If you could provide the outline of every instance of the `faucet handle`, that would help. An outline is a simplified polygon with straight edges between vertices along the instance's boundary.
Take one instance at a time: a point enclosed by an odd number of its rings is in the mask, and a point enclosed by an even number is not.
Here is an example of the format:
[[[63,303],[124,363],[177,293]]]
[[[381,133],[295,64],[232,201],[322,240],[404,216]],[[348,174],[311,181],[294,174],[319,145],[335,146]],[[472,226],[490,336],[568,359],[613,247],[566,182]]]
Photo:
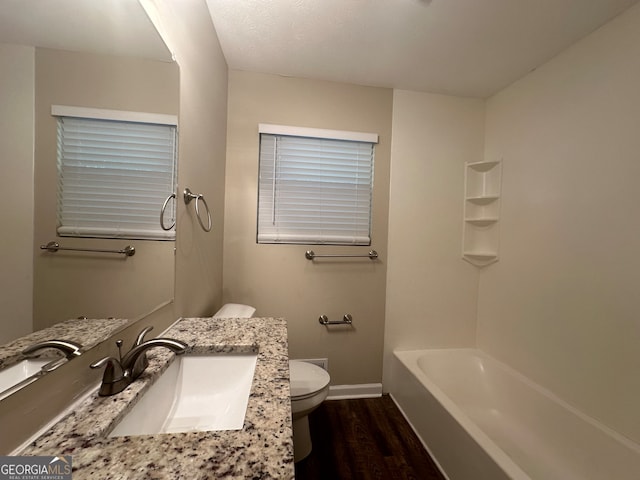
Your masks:
[[[68,362],[68,358],[64,357],[66,358],[60,358],[53,360],[50,362],[46,364],[41,367],[41,372],[51,372],[55,370],[65,363]]]
[[[135,377],[137,376],[148,367],[149,363],[146,353],[147,352],[143,352],[138,358],[133,368],[134,376]],[[138,335],[134,344],[134,347],[140,345],[144,342],[144,338],[147,333],[153,330],[153,326],[148,326],[141,331]]]
[[[153,326],[149,326],[145,328],[138,334],[138,335],[134,344],[136,346],[137,346],[143,343],[145,335],[149,332],[154,328]]]

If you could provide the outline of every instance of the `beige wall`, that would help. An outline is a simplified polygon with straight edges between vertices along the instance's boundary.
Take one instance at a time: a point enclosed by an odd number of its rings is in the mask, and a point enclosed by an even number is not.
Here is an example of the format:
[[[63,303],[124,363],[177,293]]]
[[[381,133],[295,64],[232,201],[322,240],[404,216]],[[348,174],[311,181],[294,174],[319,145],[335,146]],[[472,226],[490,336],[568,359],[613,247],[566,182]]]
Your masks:
[[[640,441],[640,347],[639,295],[640,278],[638,193],[640,138],[640,6],[636,6],[488,101],[486,132],[486,158],[504,158],[500,261],[483,271],[480,276],[478,346],[517,368],[570,403],[636,441]]]
[[[179,70],[176,64],[131,58],[43,49],[36,49],[35,169],[34,262],[34,329],[40,329],[66,319],[81,316],[96,318],[116,317],[135,318],[174,297],[174,242],[69,238],[56,238],[57,179],[56,164],[56,119],[50,113],[53,104],[169,114],[177,115],[179,99]],[[136,246],[136,256],[129,257],[62,252],[48,253],[40,250],[39,246],[54,240],[67,247],[120,249],[129,244]]]
[[[284,316],[288,322],[290,358],[328,357],[332,384],[376,383],[381,381],[385,294],[389,162],[391,135],[392,90],[233,71],[229,74],[229,99],[224,261],[224,301],[253,304],[257,309],[257,315]],[[375,149],[375,167],[372,246],[380,254],[380,261],[373,262],[366,258],[347,261],[307,261],[303,254],[310,246],[298,245],[256,245],[256,229],[259,123],[264,123],[379,133],[380,142]],[[324,313],[331,319],[341,319],[346,312],[353,316],[353,327],[322,327],[317,318]],[[313,246],[315,253],[368,253],[369,247]]]
[[[210,316],[221,305],[222,289],[222,253],[223,243],[227,105],[227,66],[219,45],[205,2],[201,0],[183,0],[176,2],[169,0],[153,0],[159,14],[159,28],[180,66],[180,121],[178,189],[181,193],[186,186],[196,193],[202,193],[211,211],[213,224],[212,232],[204,233],[195,217],[194,202],[187,206],[181,199],[178,203],[178,225],[176,263],[176,305],[178,317]]]
[[[0,187],[4,200],[0,206],[0,223],[4,232],[0,237],[0,313],[0,345],[32,332],[32,302],[33,266],[32,251],[33,225],[33,187],[34,88],[35,50],[31,47],[0,44],[0,161],[2,165],[0,177]]]
[[[471,346],[475,344],[478,270],[461,258],[464,184],[464,162],[482,161],[484,128],[484,102],[480,100],[396,90],[394,94],[389,217],[389,241],[385,338],[385,384],[388,379],[388,360],[394,349],[404,350],[439,347]]]

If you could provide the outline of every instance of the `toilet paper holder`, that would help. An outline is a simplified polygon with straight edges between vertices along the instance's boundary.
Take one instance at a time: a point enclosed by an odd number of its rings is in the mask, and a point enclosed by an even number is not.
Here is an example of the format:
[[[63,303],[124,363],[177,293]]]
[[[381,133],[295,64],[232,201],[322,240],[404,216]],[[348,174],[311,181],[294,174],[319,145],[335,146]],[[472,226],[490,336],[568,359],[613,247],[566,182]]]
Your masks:
[[[326,315],[321,315],[318,320],[321,325],[331,325],[346,324],[350,325],[353,323],[353,319],[351,315],[347,313],[343,316],[342,320],[336,321],[330,321]]]

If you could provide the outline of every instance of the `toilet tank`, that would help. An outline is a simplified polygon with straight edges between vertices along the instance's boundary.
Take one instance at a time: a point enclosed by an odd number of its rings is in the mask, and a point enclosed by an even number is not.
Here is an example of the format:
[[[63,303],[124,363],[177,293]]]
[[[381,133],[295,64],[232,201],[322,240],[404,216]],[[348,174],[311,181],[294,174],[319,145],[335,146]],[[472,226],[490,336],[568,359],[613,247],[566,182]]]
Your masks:
[[[251,318],[254,313],[255,313],[256,309],[252,306],[241,304],[230,303],[222,306],[213,316],[213,318]]]

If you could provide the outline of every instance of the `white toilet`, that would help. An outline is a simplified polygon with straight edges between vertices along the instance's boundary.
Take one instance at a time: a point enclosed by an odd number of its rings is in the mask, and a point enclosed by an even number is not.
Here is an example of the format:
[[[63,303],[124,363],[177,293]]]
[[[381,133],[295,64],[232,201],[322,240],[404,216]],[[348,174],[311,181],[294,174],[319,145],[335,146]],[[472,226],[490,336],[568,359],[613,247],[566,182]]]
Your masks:
[[[250,306],[241,304],[230,303],[224,305],[214,314],[213,318],[251,318],[254,313],[256,309]]]
[[[308,415],[320,405],[328,395],[330,379],[328,372],[316,365],[306,362],[294,360],[289,360],[292,419],[293,423],[294,457],[295,462],[302,460],[311,452],[312,446],[308,421]],[[213,318],[249,318],[255,313],[255,307],[239,304],[225,304],[219,311],[214,314]]]
[[[291,403],[293,426],[294,454],[294,461],[297,462],[307,457],[311,451],[312,445],[309,428],[308,415],[317,408],[328,395],[330,378],[328,372],[316,365],[303,361],[289,360],[290,376]]]

